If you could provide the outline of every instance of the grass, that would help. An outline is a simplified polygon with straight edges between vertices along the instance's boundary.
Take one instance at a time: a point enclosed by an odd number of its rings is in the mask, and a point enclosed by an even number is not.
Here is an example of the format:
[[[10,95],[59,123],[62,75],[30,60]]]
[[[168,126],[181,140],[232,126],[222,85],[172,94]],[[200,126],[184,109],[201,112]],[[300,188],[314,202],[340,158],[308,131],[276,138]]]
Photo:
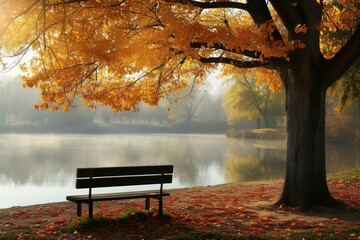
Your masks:
[[[100,227],[102,226],[110,220],[106,218],[101,216],[94,216],[93,218],[85,217],[80,217],[73,220],[68,226],[69,233],[75,233],[80,229],[89,229],[93,227]]]
[[[101,216],[94,216],[93,218],[85,217],[79,217],[73,220],[68,226],[69,233],[75,233],[79,230],[88,229],[95,227],[101,227],[107,224],[113,224],[117,222],[121,222],[135,219],[137,222],[140,218],[142,220],[154,218],[154,217],[158,217],[158,212],[154,210],[142,210],[134,208],[129,208],[129,209],[121,213],[110,218],[108,218]],[[170,214],[164,213],[162,218],[167,219],[171,218]]]
[[[360,180],[360,165],[358,165],[354,168],[350,169],[351,170],[336,173],[328,174],[327,176],[327,180],[330,181],[341,181],[349,183],[352,182],[356,182]]]
[[[116,220],[124,220],[129,219],[136,216],[137,217],[142,217],[146,218],[147,217],[151,217],[158,213],[154,210],[142,210],[134,208],[128,208],[130,209],[126,210],[115,217]]]

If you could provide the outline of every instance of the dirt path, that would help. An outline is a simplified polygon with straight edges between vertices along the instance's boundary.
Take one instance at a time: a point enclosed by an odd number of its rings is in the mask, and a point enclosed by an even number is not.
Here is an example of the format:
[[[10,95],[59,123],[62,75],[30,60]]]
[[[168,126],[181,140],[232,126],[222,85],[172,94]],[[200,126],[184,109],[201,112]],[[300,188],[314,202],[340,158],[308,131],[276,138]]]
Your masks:
[[[250,235],[255,239],[278,237],[294,239],[299,235],[299,239],[323,239],[327,239],[326,236],[339,237],[334,239],[351,239],[360,240],[360,181],[350,183],[336,182],[329,182],[330,189],[334,197],[345,201],[349,206],[345,209],[339,209],[315,208],[306,213],[301,213],[294,209],[273,206],[282,189],[282,181],[269,181],[265,182],[253,182],[170,190],[171,196],[166,198],[164,202],[165,211],[171,216],[161,218],[155,215],[147,216],[132,213],[128,218],[119,220],[110,220],[125,210],[134,207],[143,210],[144,202],[136,200],[96,203],[94,208],[96,216],[104,216],[107,220],[103,223],[87,228],[76,227],[76,204],[68,202],[55,203],[5,209],[0,209],[0,239],[160,239],[248,239]],[[69,232],[69,225],[75,225]],[[155,200],[152,207],[157,208]]]

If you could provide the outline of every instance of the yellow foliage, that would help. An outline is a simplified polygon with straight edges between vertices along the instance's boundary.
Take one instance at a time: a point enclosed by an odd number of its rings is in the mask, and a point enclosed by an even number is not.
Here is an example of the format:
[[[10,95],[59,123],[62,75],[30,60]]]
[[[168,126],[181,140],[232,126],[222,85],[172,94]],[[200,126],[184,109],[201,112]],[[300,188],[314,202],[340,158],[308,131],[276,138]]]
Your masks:
[[[321,30],[320,46],[325,58],[330,59],[345,45],[347,37],[343,34],[357,28],[358,27],[360,16],[359,5],[359,1],[342,0],[338,0],[338,5],[335,5],[328,1],[324,1],[324,12],[327,12],[323,16],[321,24]],[[342,38],[336,38],[332,37],[333,33],[341,31]]]
[[[249,56],[242,55],[244,50],[256,52],[251,59],[266,63],[272,58],[290,61],[289,52],[306,47],[304,43],[297,41],[288,41],[285,35],[282,41],[273,39],[272,34],[276,29],[280,29],[281,33],[285,33],[278,16],[274,15],[274,22],[269,21],[259,27],[254,24],[250,15],[245,11],[228,8],[202,9],[189,4],[176,4],[171,2],[154,0],[124,1],[109,0],[105,1],[91,0],[64,4],[60,1],[51,0],[39,1],[18,0],[16,1],[0,1],[0,44],[2,55],[16,56],[26,50],[32,54],[32,59],[20,67],[26,74],[23,79],[24,86],[40,88],[43,102],[35,108],[68,111],[74,104],[74,99],[80,95],[85,106],[94,107],[99,103],[111,107],[116,111],[133,110],[138,103],[142,101],[151,105],[157,104],[159,100],[188,86],[188,81],[196,76],[196,82],[201,84],[209,71],[215,68],[217,64],[205,64],[199,61],[203,58],[221,57],[234,59],[233,64],[237,61],[250,61]],[[261,76],[258,84],[268,84],[271,90],[277,91],[281,89],[281,82],[276,72],[259,68],[257,74]],[[337,27],[343,29],[351,22],[344,9],[335,8],[328,2],[323,2],[330,16],[340,16],[336,20]],[[240,68],[223,67],[224,75],[242,72]],[[307,26],[298,25],[294,32],[307,34]],[[329,28],[334,27],[334,23],[324,17],[323,24]],[[326,53],[330,55],[339,50],[339,46],[332,46]],[[351,7],[354,1],[340,0],[344,5]],[[203,44],[198,48],[191,47],[192,43]],[[359,17],[359,11],[354,15]]]

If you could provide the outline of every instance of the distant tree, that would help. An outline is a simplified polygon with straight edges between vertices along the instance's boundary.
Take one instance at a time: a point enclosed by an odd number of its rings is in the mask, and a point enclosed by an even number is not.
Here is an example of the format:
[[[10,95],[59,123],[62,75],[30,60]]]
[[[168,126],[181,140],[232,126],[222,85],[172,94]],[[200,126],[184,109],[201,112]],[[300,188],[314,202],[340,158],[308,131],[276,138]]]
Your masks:
[[[135,111],[131,110],[130,111],[126,111],[119,113],[116,114],[116,116],[120,118],[121,122],[123,122],[124,117],[130,125],[131,124],[132,124],[134,119],[138,118],[139,113]]]
[[[226,112],[227,121],[231,124],[233,124],[241,119],[255,120],[262,119],[266,128],[272,127],[276,127],[276,118],[285,114],[285,97],[283,92],[272,92],[267,85],[258,85],[254,72],[240,76],[233,76],[227,80],[227,89],[224,94],[223,99],[224,97],[223,105]],[[257,127],[260,128],[260,122],[258,121]]]
[[[135,116],[138,120],[147,121],[151,124],[162,124],[165,122],[167,122],[169,117],[168,104],[167,100],[161,100],[158,106],[149,106],[145,104],[144,103],[139,105],[139,111],[134,113],[134,118]]]
[[[354,102],[360,103],[360,70],[359,72],[360,66],[360,58],[358,58],[356,62],[351,66],[341,78],[341,81],[337,81],[328,91],[330,96],[336,96],[338,99],[338,107],[337,105],[338,110],[343,110],[344,107],[350,105]]]
[[[170,118],[183,121],[187,124],[191,124],[193,120],[198,117],[198,113],[199,107],[204,99],[206,95],[206,91],[202,90],[197,86],[193,85],[185,89],[181,95],[176,97],[177,98],[170,100],[175,103],[170,107],[171,114],[170,112]]]
[[[160,101],[158,106],[157,107],[153,107],[153,118],[156,122],[160,124],[164,124],[166,121],[168,124],[169,120],[169,104],[167,100],[164,100]]]
[[[221,122],[225,122],[225,114],[222,105],[222,97],[217,95],[213,96],[207,91],[206,91],[204,97],[199,106],[198,113],[200,123],[201,122],[217,122],[217,123]]]
[[[111,109],[105,108],[99,108],[98,113],[98,115],[100,115],[103,122],[106,123],[110,123],[113,116]]]
[[[360,144],[360,102],[354,101],[353,98],[351,105],[344,107],[339,112],[339,104],[336,108],[337,101],[327,104],[326,127],[326,137],[327,141],[343,143],[355,143]]]
[[[32,107],[34,103],[39,101],[38,96],[39,95],[38,91],[27,89],[22,88],[22,83],[20,79],[16,76],[6,75],[1,79],[0,84],[0,122],[5,120],[5,116],[6,117],[12,116],[12,121],[31,121],[31,115],[35,113],[38,114],[38,111],[35,111]]]
[[[8,104],[9,100],[8,97],[9,93],[8,88],[8,82],[6,82],[3,80],[0,84],[0,122],[4,122],[5,121],[5,117],[7,113]]]

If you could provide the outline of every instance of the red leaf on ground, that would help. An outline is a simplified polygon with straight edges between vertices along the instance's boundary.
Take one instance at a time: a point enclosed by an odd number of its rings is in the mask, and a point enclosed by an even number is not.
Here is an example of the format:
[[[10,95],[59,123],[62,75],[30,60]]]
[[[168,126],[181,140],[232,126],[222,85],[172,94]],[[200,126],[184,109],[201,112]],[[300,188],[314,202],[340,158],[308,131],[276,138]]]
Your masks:
[[[39,235],[40,238],[44,238],[45,239],[46,238],[46,234],[42,233],[40,234]]]
[[[52,217],[56,217],[60,215],[60,212],[58,211],[54,212],[50,212],[49,215]]]
[[[29,223],[35,224],[39,224],[44,222],[45,221],[41,219],[37,219],[33,221],[29,221]]]
[[[55,226],[56,225],[52,224],[46,227],[46,229],[47,231],[51,231],[55,230]]]
[[[23,229],[28,228],[26,226],[22,225],[17,225],[16,224],[15,229]]]
[[[59,218],[61,219],[58,219],[54,222],[61,224],[67,222],[67,220],[63,218]]]
[[[216,222],[218,220],[216,218],[212,217],[213,218],[209,218],[208,221],[211,222]]]

